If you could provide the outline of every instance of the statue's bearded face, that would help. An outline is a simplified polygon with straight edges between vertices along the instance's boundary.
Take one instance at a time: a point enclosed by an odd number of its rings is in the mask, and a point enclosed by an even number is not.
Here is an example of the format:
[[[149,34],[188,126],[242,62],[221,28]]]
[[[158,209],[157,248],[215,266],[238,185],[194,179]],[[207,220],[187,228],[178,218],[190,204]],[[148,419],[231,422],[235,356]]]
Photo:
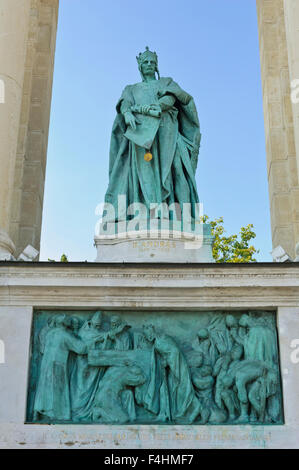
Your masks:
[[[243,314],[239,322],[239,325],[244,328],[249,328],[250,324],[250,319],[248,315],[247,314]]]
[[[111,321],[111,328],[113,329],[117,329],[121,324],[121,319],[117,318],[113,318]]]
[[[155,72],[157,68],[157,63],[155,57],[152,55],[148,55],[142,62],[141,67],[141,71],[143,75],[153,75]]]
[[[155,338],[155,331],[153,327],[149,326],[144,328],[144,334],[146,338],[149,342],[153,342]]]
[[[74,331],[78,330],[80,326],[80,323],[78,319],[76,318],[72,318],[71,322],[71,326]]]
[[[91,323],[93,328],[96,329],[101,329],[101,321],[97,320],[98,321],[92,321]]]

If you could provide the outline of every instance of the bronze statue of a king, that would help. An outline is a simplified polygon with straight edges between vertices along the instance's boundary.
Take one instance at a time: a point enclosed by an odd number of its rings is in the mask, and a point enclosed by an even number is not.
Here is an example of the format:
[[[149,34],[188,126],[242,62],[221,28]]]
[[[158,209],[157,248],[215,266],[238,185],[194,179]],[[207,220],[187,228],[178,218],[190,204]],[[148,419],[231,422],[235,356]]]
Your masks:
[[[142,79],[139,83],[126,86],[116,107],[117,114],[112,131],[110,154],[109,177],[109,185],[104,202],[112,204],[116,211],[116,222],[120,220],[128,220],[128,216],[117,212],[119,195],[126,196],[126,208],[133,203],[142,203],[146,208],[148,218],[151,211],[165,203],[169,206],[175,203],[179,210],[183,210],[183,203],[191,204],[192,217],[195,217],[195,205],[199,202],[195,178],[201,137],[198,117],[193,98],[187,93],[171,78],[160,77],[157,54],[147,49],[138,55],[137,60]]]

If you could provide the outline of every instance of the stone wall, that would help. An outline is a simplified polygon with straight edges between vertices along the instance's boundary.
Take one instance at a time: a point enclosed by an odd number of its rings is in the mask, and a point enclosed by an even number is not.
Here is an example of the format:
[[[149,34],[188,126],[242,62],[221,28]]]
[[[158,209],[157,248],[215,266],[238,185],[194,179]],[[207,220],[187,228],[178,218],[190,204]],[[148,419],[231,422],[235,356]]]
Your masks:
[[[295,352],[290,345],[298,336],[299,300],[299,264],[276,263],[243,265],[129,265],[104,265],[84,263],[24,263],[20,264],[2,263],[0,267],[0,339],[5,343],[5,363],[0,365],[0,447],[21,448],[248,448],[297,448],[299,440],[299,409],[296,402],[299,392],[299,366],[290,355]],[[203,312],[220,309],[224,314],[235,311],[245,312],[251,309],[276,311],[277,314],[285,425],[224,425],[211,426],[177,425],[173,426],[149,425],[43,425],[25,424],[31,333],[33,314],[36,309],[89,311],[102,309],[108,311],[142,312],[145,318],[149,310],[169,312],[170,321],[172,312]]]

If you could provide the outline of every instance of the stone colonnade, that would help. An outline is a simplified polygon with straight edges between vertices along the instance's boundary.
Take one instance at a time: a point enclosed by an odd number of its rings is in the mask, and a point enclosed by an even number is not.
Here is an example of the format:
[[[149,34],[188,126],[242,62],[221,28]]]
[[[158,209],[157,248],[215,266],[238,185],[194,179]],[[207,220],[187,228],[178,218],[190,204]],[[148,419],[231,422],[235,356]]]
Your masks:
[[[29,243],[39,251],[50,109],[59,0],[2,0],[0,6],[0,144],[0,259],[9,259],[13,253],[16,257]],[[273,247],[282,245],[291,257],[295,257],[295,247],[299,240],[299,103],[291,100],[291,83],[299,82],[299,0],[256,0],[259,31],[268,174]]]

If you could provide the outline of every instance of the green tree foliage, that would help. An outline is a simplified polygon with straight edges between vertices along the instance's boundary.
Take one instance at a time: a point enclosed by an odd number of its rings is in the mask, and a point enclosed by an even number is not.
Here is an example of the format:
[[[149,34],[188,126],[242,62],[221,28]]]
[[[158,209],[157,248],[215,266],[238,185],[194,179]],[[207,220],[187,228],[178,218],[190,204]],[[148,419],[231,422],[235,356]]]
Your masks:
[[[223,224],[223,217],[220,217],[214,220],[210,220],[208,216],[204,215],[202,218],[203,223],[209,223],[212,228],[212,233],[215,238],[213,249],[213,257],[217,263],[248,263],[257,261],[254,255],[260,252],[250,243],[256,236],[253,224],[249,224],[245,227],[241,227],[239,234],[235,234],[228,236],[225,235],[225,230]],[[68,262],[68,257],[63,253],[59,261],[64,263]],[[55,260],[48,259],[49,262],[55,262]]]
[[[61,262],[65,263],[68,262],[68,258],[67,255],[63,254],[62,255],[60,259],[60,263]],[[48,257],[48,262],[56,262],[56,260],[50,259]]]
[[[204,223],[210,223],[212,228],[212,233],[215,237],[215,242],[213,248],[213,257],[217,263],[245,263],[256,262],[254,255],[260,252],[249,242],[256,237],[253,224],[249,224],[245,227],[241,227],[239,234],[236,234],[228,236],[224,235],[225,233],[223,217],[218,218],[214,220],[210,220],[206,214],[202,219]]]

